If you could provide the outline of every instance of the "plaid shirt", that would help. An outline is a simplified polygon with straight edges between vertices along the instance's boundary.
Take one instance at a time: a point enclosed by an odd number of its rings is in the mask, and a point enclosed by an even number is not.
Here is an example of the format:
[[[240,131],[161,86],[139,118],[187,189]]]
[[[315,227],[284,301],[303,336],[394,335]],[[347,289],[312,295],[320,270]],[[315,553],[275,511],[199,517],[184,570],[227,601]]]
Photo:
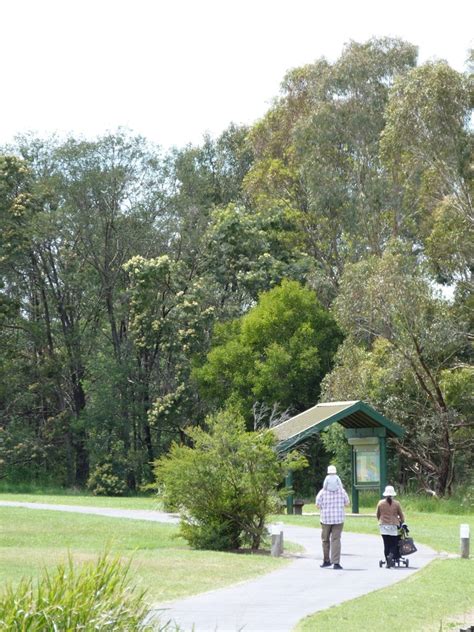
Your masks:
[[[321,489],[317,495],[316,500],[316,505],[321,509],[320,518],[320,522],[323,524],[340,524],[344,522],[345,515],[344,506],[349,505],[349,498],[345,490],[340,488],[333,492],[327,490]]]

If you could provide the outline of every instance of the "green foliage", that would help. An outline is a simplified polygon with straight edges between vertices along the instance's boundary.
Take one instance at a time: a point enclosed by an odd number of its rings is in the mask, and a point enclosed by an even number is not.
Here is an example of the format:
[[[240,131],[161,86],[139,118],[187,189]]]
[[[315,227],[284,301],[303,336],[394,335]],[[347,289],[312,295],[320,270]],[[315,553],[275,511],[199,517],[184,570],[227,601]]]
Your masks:
[[[129,587],[127,575],[129,567],[123,567],[118,558],[108,559],[107,555],[102,555],[96,564],[85,564],[78,570],[70,558],[67,565],[59,565],[54,573],[45,573],[35,586],[33,580],[23,580],[15,589],[9,584],[0,599],[0,630],[38,632],[53,630],[71,631],[76,630],[110,630],[128,632],[152,629],[143,623],[147,612],[143,593],[138,593]]]
[[[213,211],[206,236],[208,243],[208,257],[207,262],[212,271],[212,277],[223,289],[222,300],[228,301],[233,297],[239,296],[241,301],[247,297],[252,301],[256,300],[259,293],[279,283],[286,277],[302,281],[309,267],[308,257],[299,250],[294,224],[283,209],[273,208],[267,212],[260,208],[259,212],[241,205],[230,204],[224,208],[218,208]]]
[[[382,135],[382,153],[385,160],[407,186],[414,187],[421,196],[418,200],[425,206],[428,199],[441,201],[455,182],[460,184],[469,172],[469,134],[467,126],[470,115],[470,97],[467,79],[443,62],[433,62],[413,69],[395,82],[387,109],[387,123]],[[468,192],[462,187],[457,198],[461,205],[465,202],[464,197]]]
[[[155,471],[159,493],[165,504],[177,508],[181,516],[181,533],[192,547],[220,550],[234,550],[248,543],[253,549],[258,549],[266,532],[266,522],[269,515],[278,509],[280,495],[277,490],[287,471],[304,467],[305,459],[291,454],[280,461],[275,451],[276,438],[270,431],[246,432],[243,419],[228,409],[207,419],[208,431],[197,428],[187,430],[194,447],[173,444],[169,453],[155,463]]]
[[[38,202],[32,191],[33,181],[31,170],[26,162],[15,156],[6,155],[0,156],[0,222],[2,229],[0,244],[0,266],[3,270],[7,264],[11,264],[16,258],[24,253],[32,236],[28,227]],[[6,298],[2,296],[2,301],[0,305],[4,310],[3,301]]]
[[[392,90],[386,112],[386,126],[382,133],[381,146],[382,157],[398,185],[402,187],[398,202],[399,208],[412,217],[416,229],[412,240],[423,247],[433,272],[439,282],[446,284],[456,284],[458,293],[472,293],[472,250],[473,236],[472,199],[474,182],[472,166],[473,150],[471,121],[472,115],[472,80],[455,71],[444,62],[435,62],[416,68],[397,80]]]
[[[333,65],[324,59],[289,72],[283,83],[283,96],[251,132],[250,139],[255,149],[256,160],[246,178],[246,184],[255,204],[285,209],[293,221],[304,251],[314,258],[311,280],[326,305],[337,295],[339,280],[346,262],[359,260],[369,253],[380,254],[386,241],[395,230],[405,230],[397,218],[392,184],[383,169],[379,149],[380,136],[385,124],[385,110],[394,78],[407,72],[416,64],[416,47],[398,39],[380,38],[363,43],[351,42],[345,46],[340,58]]]
[[[91,473],[87,482],[87,487],[94,495],[103,496],[123,496],[128,488],[124,479],[124,474],[123,469],[116,464],[111,462],[105,462],[96,466]]]
[[[464,336],[472,324],[472,287],[473,195],[472,74],[461,75],[442,61],[416,66],[417,47],[398,39],[384,37],[346,44],[335,62],[324,59],[292,70],[284,77],[281,93],[263,117],[250,128],[231,125],[216,140],[206,135],[201,144],[163,152],[144,139],[119,130],[92,140],[22,137],[0,159],[0,478],[83,487],[98,465],[120,462],[127,488],[135,491],[152,479],[151,465],[189,425],[202,422],[207,412],[230,402],[241,410],[249,427],[263,420],[254,410],[297,412],[316,403],[342,334],[322,306],[331,310],[349,338],[322,395],[339,399],[357,396],[406,426],[409,432],[397,449],[402,457],[401,482],[414,477],[449,491],[452,483],[472,470],[472,400],[468,394],[472,352]],[[436,284],[442,284],[453,303],[435,295]],[[332,431],[325,437],[343,460]]]
[[[333,356],[341,339],[340,333],[332,317],[320,304],[314,292],[296,282],[284,280],[280,286],[260,295],[259,303],[238,321],[218,329],[216,333],[217,344],[211,350],[203,367],[195,369],[194,374],[200,385],[204,396],[219,405],[226,401],[237,402],[248,420],[254,402],[259,401],[271,406],[277,402],[281,407],[301,410],[315,404],[318,398],[320,381],[331,368]]]
[[[441,386],[445,395],[447,402],[461,412],[467,417],[471,416],[474,411],[474,368],[467,366],[460,366],[453,369],[443,371],[440,378]]]
[[[344,434],[344,428],[337,424],[332,424],[321,436],[323,444],[327,452],[332,455],[329,461],[337,467],[338,474],[343,482],[346,489],[349,489],[351,482],[351,448]],[[348,401],[351,396],[347,396]]]
[[[459,373],[456,363],[468,349],[467,325],[458,316],[449,302],[436,295],[431,284],[414,261],[398,243],[380,258],[368,259],[348,268],[342,280],[340,293],[334,305],[339,323],[351,335],[339,352],[338,366],[325,382],[324,393],[327,398],[365,399],[384,414],[406,428],[407,432],[402,442],[393,442],[403,460],[405,474],[400,478],[416,477],[420,485],[433,488],[440,494],[449,493],[455,476],[460,474],[454,464],[468,473],[472,465],[463,448],[472,444],[472,429],[468,421],[473,406],[469,396],[460,406],[460,397],[467,395],[469,370],[465,375]]]

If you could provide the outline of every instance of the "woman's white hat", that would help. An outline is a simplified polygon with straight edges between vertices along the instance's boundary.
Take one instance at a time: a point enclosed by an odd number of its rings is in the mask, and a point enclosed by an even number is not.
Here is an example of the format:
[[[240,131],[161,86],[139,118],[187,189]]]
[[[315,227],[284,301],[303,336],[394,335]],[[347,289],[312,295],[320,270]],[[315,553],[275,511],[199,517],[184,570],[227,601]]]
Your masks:
[[[387,485],[383,493],[383,496],[386,497],[388,496],[393,497],[397,495],[395,490],[393,486]]]
[[[327,474],[337,474],[337,470],[335,466],[333,465],[329,465],[327,469]]]

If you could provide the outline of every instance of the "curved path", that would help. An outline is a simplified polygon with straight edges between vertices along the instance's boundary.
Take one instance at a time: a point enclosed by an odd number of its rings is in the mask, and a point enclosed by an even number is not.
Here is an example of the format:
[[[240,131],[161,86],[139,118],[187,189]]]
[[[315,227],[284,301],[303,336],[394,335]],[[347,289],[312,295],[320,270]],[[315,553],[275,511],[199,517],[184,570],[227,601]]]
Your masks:
[[[320,568],[321,558],[320,529],[283,525],[284,539],[300,544],[305,552],[293,556],[295,560],[283,568],[252,580],[187,598],[155,605],[150,614],[151,619],[155,613],[166,620],[171,619],[187,632],[290,632],[300,619],[315,612],[390,585],[407,577],[429,563],[437,555],[432,549],[418,544],[418,552],[410,557],[410,566],[392,569],[380,568],[378,563],[381,556],[381,537],[343,532],[342,541],[342,571],[336,571],[331,568]],[[91,507],[0,501],[2,505],[85,513],[113,517],[176,523],[177,516],[156,511],[111,509]]]

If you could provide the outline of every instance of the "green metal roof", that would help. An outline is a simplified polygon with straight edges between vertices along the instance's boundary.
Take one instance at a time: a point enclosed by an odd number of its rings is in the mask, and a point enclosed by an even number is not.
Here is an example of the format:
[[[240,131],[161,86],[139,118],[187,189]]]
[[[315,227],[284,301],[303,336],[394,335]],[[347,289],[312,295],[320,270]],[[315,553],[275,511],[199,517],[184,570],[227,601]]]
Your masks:
[[[320,432],[333,423],[337,422],[346,428],[385,428],[388,437],[401,437],[404,433],[404,429],[388,419],[360,400],[354,401],[321,403],[307,410],[272,428],[278,439],[277,449],[281,452],[285,451],[302,442],[309,437]]]

